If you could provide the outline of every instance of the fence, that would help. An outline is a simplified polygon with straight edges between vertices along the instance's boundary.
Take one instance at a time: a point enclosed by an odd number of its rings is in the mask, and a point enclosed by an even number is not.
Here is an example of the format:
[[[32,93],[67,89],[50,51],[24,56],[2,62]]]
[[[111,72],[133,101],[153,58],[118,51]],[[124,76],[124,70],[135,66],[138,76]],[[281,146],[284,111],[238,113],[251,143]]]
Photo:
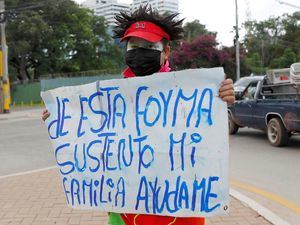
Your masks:
[[[41,91],[40,84],[39,82],[33,82],[35,83],[19,84],[12,84],[11,87],[11,104],[14,106],[19,105],[23,106],[24,105],[28,105],[41,104],[40,91]]]
[[[99,76],[81,77],[63,78],[49,79],[45,79],[41,80],[41,91],[45,91],[59,87],[66,86],[72,86],[90,83],[94,82],[98,80],[102,80],[119,79],[123,77],[120,75],[97,75]]]
[[[98,76],[80,77],[73,77],[67,78],[67,77],[51,79],[42,79],[41,81],[32,83],[24,84],[16,84],[12,85],[11,90],[12,105],[14,106],[43,105],[42,100],[40,96],[40,92],[64,86],[71,86],[85,84],[94,82],[98,80],[120,79],[123,76],[119,75],[96,75]]]

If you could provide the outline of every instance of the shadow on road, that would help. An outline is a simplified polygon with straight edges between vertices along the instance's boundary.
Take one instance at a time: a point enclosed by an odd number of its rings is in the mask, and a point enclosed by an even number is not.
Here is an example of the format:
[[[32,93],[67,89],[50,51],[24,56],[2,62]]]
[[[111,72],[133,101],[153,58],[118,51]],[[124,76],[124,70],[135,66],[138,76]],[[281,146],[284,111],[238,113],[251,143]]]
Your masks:
[[[236,138],[247,138],[248,140],[255,141],[262,141],[266,143],[264,144],[270,145],[268,141],[267,134],[263,131],[245,128],[241,128],[236,135],[233,136]],[[291,150],[295,150],[300,151],[300,135],[293,135],[290,139],[288,146],[284,146],[283,148]]]

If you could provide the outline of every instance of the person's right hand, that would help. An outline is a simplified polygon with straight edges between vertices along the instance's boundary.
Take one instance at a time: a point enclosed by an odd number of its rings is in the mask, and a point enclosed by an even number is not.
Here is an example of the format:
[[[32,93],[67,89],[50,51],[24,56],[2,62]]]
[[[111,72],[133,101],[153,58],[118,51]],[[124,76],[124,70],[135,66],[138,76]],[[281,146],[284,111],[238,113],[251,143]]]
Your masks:
[[[42,114],[42,120],[45,121],[50,115],[50,114],[47,109],[45,109]]]

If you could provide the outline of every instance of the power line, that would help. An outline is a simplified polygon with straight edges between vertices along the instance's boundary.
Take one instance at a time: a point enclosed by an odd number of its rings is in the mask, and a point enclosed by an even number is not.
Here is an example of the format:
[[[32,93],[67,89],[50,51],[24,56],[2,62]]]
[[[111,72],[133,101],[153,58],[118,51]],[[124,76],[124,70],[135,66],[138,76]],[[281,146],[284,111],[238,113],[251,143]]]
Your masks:
[[[40,8],[46,5],[47,4],[40,4],[36,5],[32,5],[21,7],[17,7],[13,9],[9,9],[5,11],[12,11],[16,12],[21,11],[31,10],[33,9]]]
[[[53,3],[61,3],[67,1],[71,1],[69,0],[48,0],[48,1],[36,3],[35,4],[31,3],[23,4],[19,4],[18,6],[6,7],[7,12],[8,11],[13,10],[18,10],[31,9],[45,6],[52,2]]]
[[[18,14],[23,13],[21,12],[31,11],[35,9],[41,9],[44,7],[49,5],[49,2],[55,3],[59,4],[71,0],[50,0],[46,2],[42,2],[35,4],[29,3],[31,4],[25,4],[19,5],[15,7],[10,7],[6,8],[6,10],[2,12],[0,12],[0,23],[2,23],[6,21],[8,19],[12,19],[16,18]]]
[[[34,6],[37,4],[28,3],[26,4],[19,4],[18,6],[10,7],[6,7],[6,9],[7,11],[12,10],[20,9],[28,7]]]
[[[293,44],[297,45],[300,43],[296,41],[291,41],[283,39],[281,38],[283,37],[264,37],[258,38],[258,37],[254,35],[250,37],[249,36],[245,36],[244,40],[248,39],[249,40],[253,38],[253,39],[257,39],[267,41],[265,42],[269,43],[275,40],[275,41],[279,41],[288,43],[289,44]]]
[[[299,43],[298,42],[288,41],[283,39],[277,38],[275,38],[275,42],[276,40],[279,41],[284,42],[288,44],[293,44],[298,45]]]
[[[300,10],[300,6],[295,5],[290,3],[279,0],[276,0],[278,3],[290,6],[291,7],[296,8]]]
[[[295,46],[291,46],[291,44],[296,45],[299,43],[295,42],[286,41],[282,39],[274,38],[275,40],[273,41],[277,43],[275,44],[282,47],[291,47],[291,48],[300,50],[300,47]],[[260,41],[264,41],[266,43],[270,43],[271,40],[269,39],[260,39]],[[265,44],[264,47],[266,47]]]

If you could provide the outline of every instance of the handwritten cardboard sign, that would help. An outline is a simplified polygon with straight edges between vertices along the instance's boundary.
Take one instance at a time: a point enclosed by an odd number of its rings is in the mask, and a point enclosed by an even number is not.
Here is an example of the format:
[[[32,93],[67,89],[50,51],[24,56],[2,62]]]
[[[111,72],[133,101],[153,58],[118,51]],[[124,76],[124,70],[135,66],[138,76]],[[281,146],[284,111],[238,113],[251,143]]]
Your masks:
[[[48,131],[53,147],[57,164],[60,170],[62,182],[68,205],[82,209],[95,209],[111,212],[168,215],[182,217],[195,217],[215,215],[227,211],[229,200],[228,173],[228,132],[226,104],[217,96],[220,84],[224,77],[223,68],[202,69],[156,74],[152,76],[102,81],[79,86],[64,87],[44,92],[41,95],[51,115],[46,121]]]

